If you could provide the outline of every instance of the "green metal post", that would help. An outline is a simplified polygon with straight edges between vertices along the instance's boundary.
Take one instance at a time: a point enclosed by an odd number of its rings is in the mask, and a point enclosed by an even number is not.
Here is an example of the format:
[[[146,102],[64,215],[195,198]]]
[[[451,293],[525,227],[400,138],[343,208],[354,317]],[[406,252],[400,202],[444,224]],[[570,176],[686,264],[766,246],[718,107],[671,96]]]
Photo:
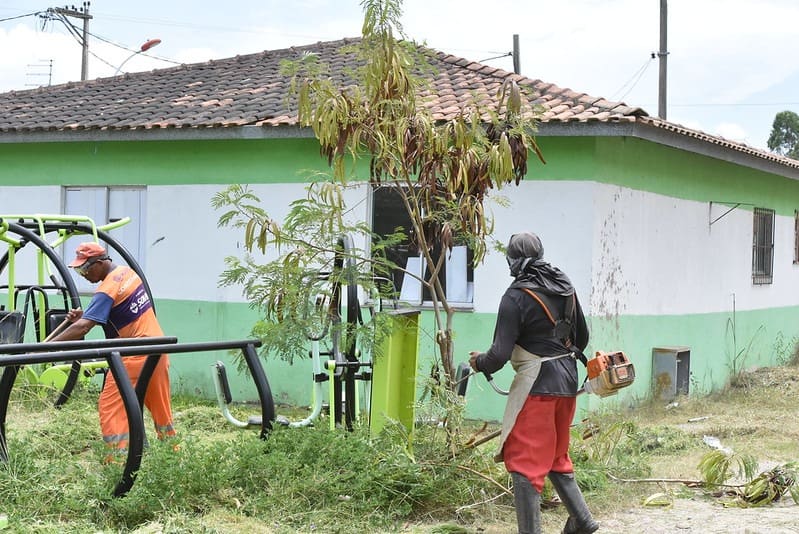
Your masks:
[[[335,430],[335,421],[334,410],[336,405],[335,392],[335,360],[328,360],[326,363],[326,368],[328,372],[329,394],[329,408],[330,430]]]
[[[7,286],[8,290],[8,310],[12,311],[16,309],[15,294],[15,257],[16,249],[14,245],[9,245],[8,250],[8,282]]]
[[[376,350],[373,366],[370,432],[372,436],[377,435],[384,427],[388,420],[396,420],[407,429],[410,447],[415,418],[416,376],[418,349],[419,312],[415,310],[393,312],[391,332]]]

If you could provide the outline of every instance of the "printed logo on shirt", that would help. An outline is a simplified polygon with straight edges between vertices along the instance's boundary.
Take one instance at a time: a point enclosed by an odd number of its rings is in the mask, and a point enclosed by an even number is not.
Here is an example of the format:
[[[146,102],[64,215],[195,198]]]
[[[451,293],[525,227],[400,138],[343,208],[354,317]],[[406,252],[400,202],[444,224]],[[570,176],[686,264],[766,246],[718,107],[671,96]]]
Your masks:
[[[131,299],[129,309],[132,314],[137,315],[140,309],[144,309],[149,308],[150,298],[142,286]]]
[[[143,285],[139,285],[128,297],[113,307],[108,318],[120,332],[123,328],[137,320],[143,314],[152,308],[152,303]]]
[[[138,276],[135,275],[136,272],[130,271],[131,276],[129,276],[127,280],[123,281],[122,276],[114,280],[120,282],[120,285],[118,289],[118,295],[124,294],[128,289],[131,283],[138,280]]]

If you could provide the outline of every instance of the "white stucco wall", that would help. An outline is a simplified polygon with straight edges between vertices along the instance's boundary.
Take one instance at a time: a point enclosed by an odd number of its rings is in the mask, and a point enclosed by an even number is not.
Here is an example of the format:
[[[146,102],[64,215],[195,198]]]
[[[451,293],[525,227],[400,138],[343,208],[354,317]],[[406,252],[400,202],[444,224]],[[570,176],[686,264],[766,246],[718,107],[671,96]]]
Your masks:
[[[545,259],[564,270],[571,278],[588,314],[600,316],[712,313],[732,309],[733,297],[738,310],[794,306],[799,289],[799,266],[793,264],[794,217],[779,215],[775,216],[774,283],[755,287],[751,279],[752,247],[752,206],[740,206],[726,213],[732,205],[687,200],[595,182],[547,181],[524,181],[519,185],[492,194],[506,199],[507,207],[489,199],[487,206],[495,217],[494,238],[505,244],[512,233],[528,230],[538,233],[545,247]],[[143,267],[155,294],[168,299],[244,302],[239,288],[217,287],[225,256],[243,254],[242,234],[228,228],[217,228],[218,213],[211,208],[210,199],[226,185],[148,186],[145,232],[146,261]],[[504,256],[490,247],[484,263],[474,270],[474,311],[493,313],[510,278]],[[61,213],[60,186],[20,187],[0,187],[0,214],[33,213]],[[305,184],[253,185],[253,189],[270,215],[281,221],[288,212],[291,202],[305,195]],[[347,190],[346,199],[352,219],[369,217],[366,184]],[[24,253],[18,257],[18,283],[35,283],[32,255]],[[364,242],[357,242],[355,247],[364,248]]]
[[[226,185],[190,185],[186,186],[152,186],[148,188],[147,253],[147,263],[144,268],[153,291],[160,298],[184,300],[200,300],[230,302],[245,302],[239,287],[218,287],[219,276],[225,269],[225,256],[244,256],[243,229],[217,228],[217,222],[223,211],[215,211],[210,204],[213,196],[227,187]],[[273,218],[281,222],[289,212],[291,202],[306,196],[306,184],[250,185],[251,190],[261,201],[261,206]],[[365,186],[348,189],[344,195],[346,203],[351,209],[346,216],[351,220],[366,218]],[[362,249],[365,243],[361,240],[354,245]],[[254,251],[256,257],[262,253]]]
[[[710,226],[710,222],[722,215],[730,206],[687,200],[597,183],[594,201],[596,221],[593,230],[593,247],[596,252],[592,259],[593,285],[594,289],[591,299],[591,313],[599,316],[709,313],[731,310],[734,294],[737,309],[758,309],[795,305],[799,282],[799,271],[793,263],[794,219],[779,215],[775,217],[774,280],[772,284],[758,286],[752,285],[752,249],[753,215],[751,207],[737,207]]]
[[[591,228],[594,215],[593,196],[596,185],[592,182],[550,181],[522,181],[519,186],[506,187],[494,195],[504,196],[510,205],[505,206],[489,201],[489,206],[494,215],[494,237],[505,245],[512,234],[524,231],[532,231],[541,238],[544,249],[544,259],[564,271],[571,279],[584,306],[587,307],[591,281],[591,258],[593,243]],[[487,255],[484,263],[475,270],[475,285],[474,308],[476,312],[495,313],[504,290],[511,281],[506,260],[503,254],[491,249]]]

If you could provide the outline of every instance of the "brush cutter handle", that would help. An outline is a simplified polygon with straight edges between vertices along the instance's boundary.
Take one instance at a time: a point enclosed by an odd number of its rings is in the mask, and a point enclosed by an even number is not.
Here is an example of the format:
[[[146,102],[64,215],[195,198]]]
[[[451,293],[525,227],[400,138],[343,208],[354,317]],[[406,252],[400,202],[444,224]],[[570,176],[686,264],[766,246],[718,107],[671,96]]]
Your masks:
[[[50,341],[64,330],[71,322],[67,317],[42,341],[44,342],[48,342]]]
[[[509,394],[509,391],[502,389],[496,385],[493,381],[493,376],[486,372],[482,372],[491,387],[495,390],[494,391],[501,395],[506,396]]]

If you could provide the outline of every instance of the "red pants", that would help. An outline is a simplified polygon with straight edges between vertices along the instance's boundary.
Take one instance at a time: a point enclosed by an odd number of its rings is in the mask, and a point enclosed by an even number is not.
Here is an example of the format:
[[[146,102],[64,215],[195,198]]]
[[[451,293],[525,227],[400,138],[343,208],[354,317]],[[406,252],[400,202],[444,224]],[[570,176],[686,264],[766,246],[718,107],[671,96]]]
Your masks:
[[[576,408],[576,397],[528,396],[503,447],[503,459],[508,472],[516,472],[524,475],[539,492],[543,491],[545,478],[550,471],[561,473],[573,473],[573,466],[568,453],[570,437],[570,428]]]
[[[98,402],[99,417],[103,439],[109,447],[126,450],[129,438],[129,427],[124,405],[115,380],[110,370],[106,375],[106,380]],[[164,354],[160,359],[151,377],[144,399],[144,403],[152,416],[158,438],[177,435],[173,427],[168,369],[169,365],[168,355]],[[131,356],[123,358],[124,365],[134,387],[138,380],[143,364],[148,356]]]

